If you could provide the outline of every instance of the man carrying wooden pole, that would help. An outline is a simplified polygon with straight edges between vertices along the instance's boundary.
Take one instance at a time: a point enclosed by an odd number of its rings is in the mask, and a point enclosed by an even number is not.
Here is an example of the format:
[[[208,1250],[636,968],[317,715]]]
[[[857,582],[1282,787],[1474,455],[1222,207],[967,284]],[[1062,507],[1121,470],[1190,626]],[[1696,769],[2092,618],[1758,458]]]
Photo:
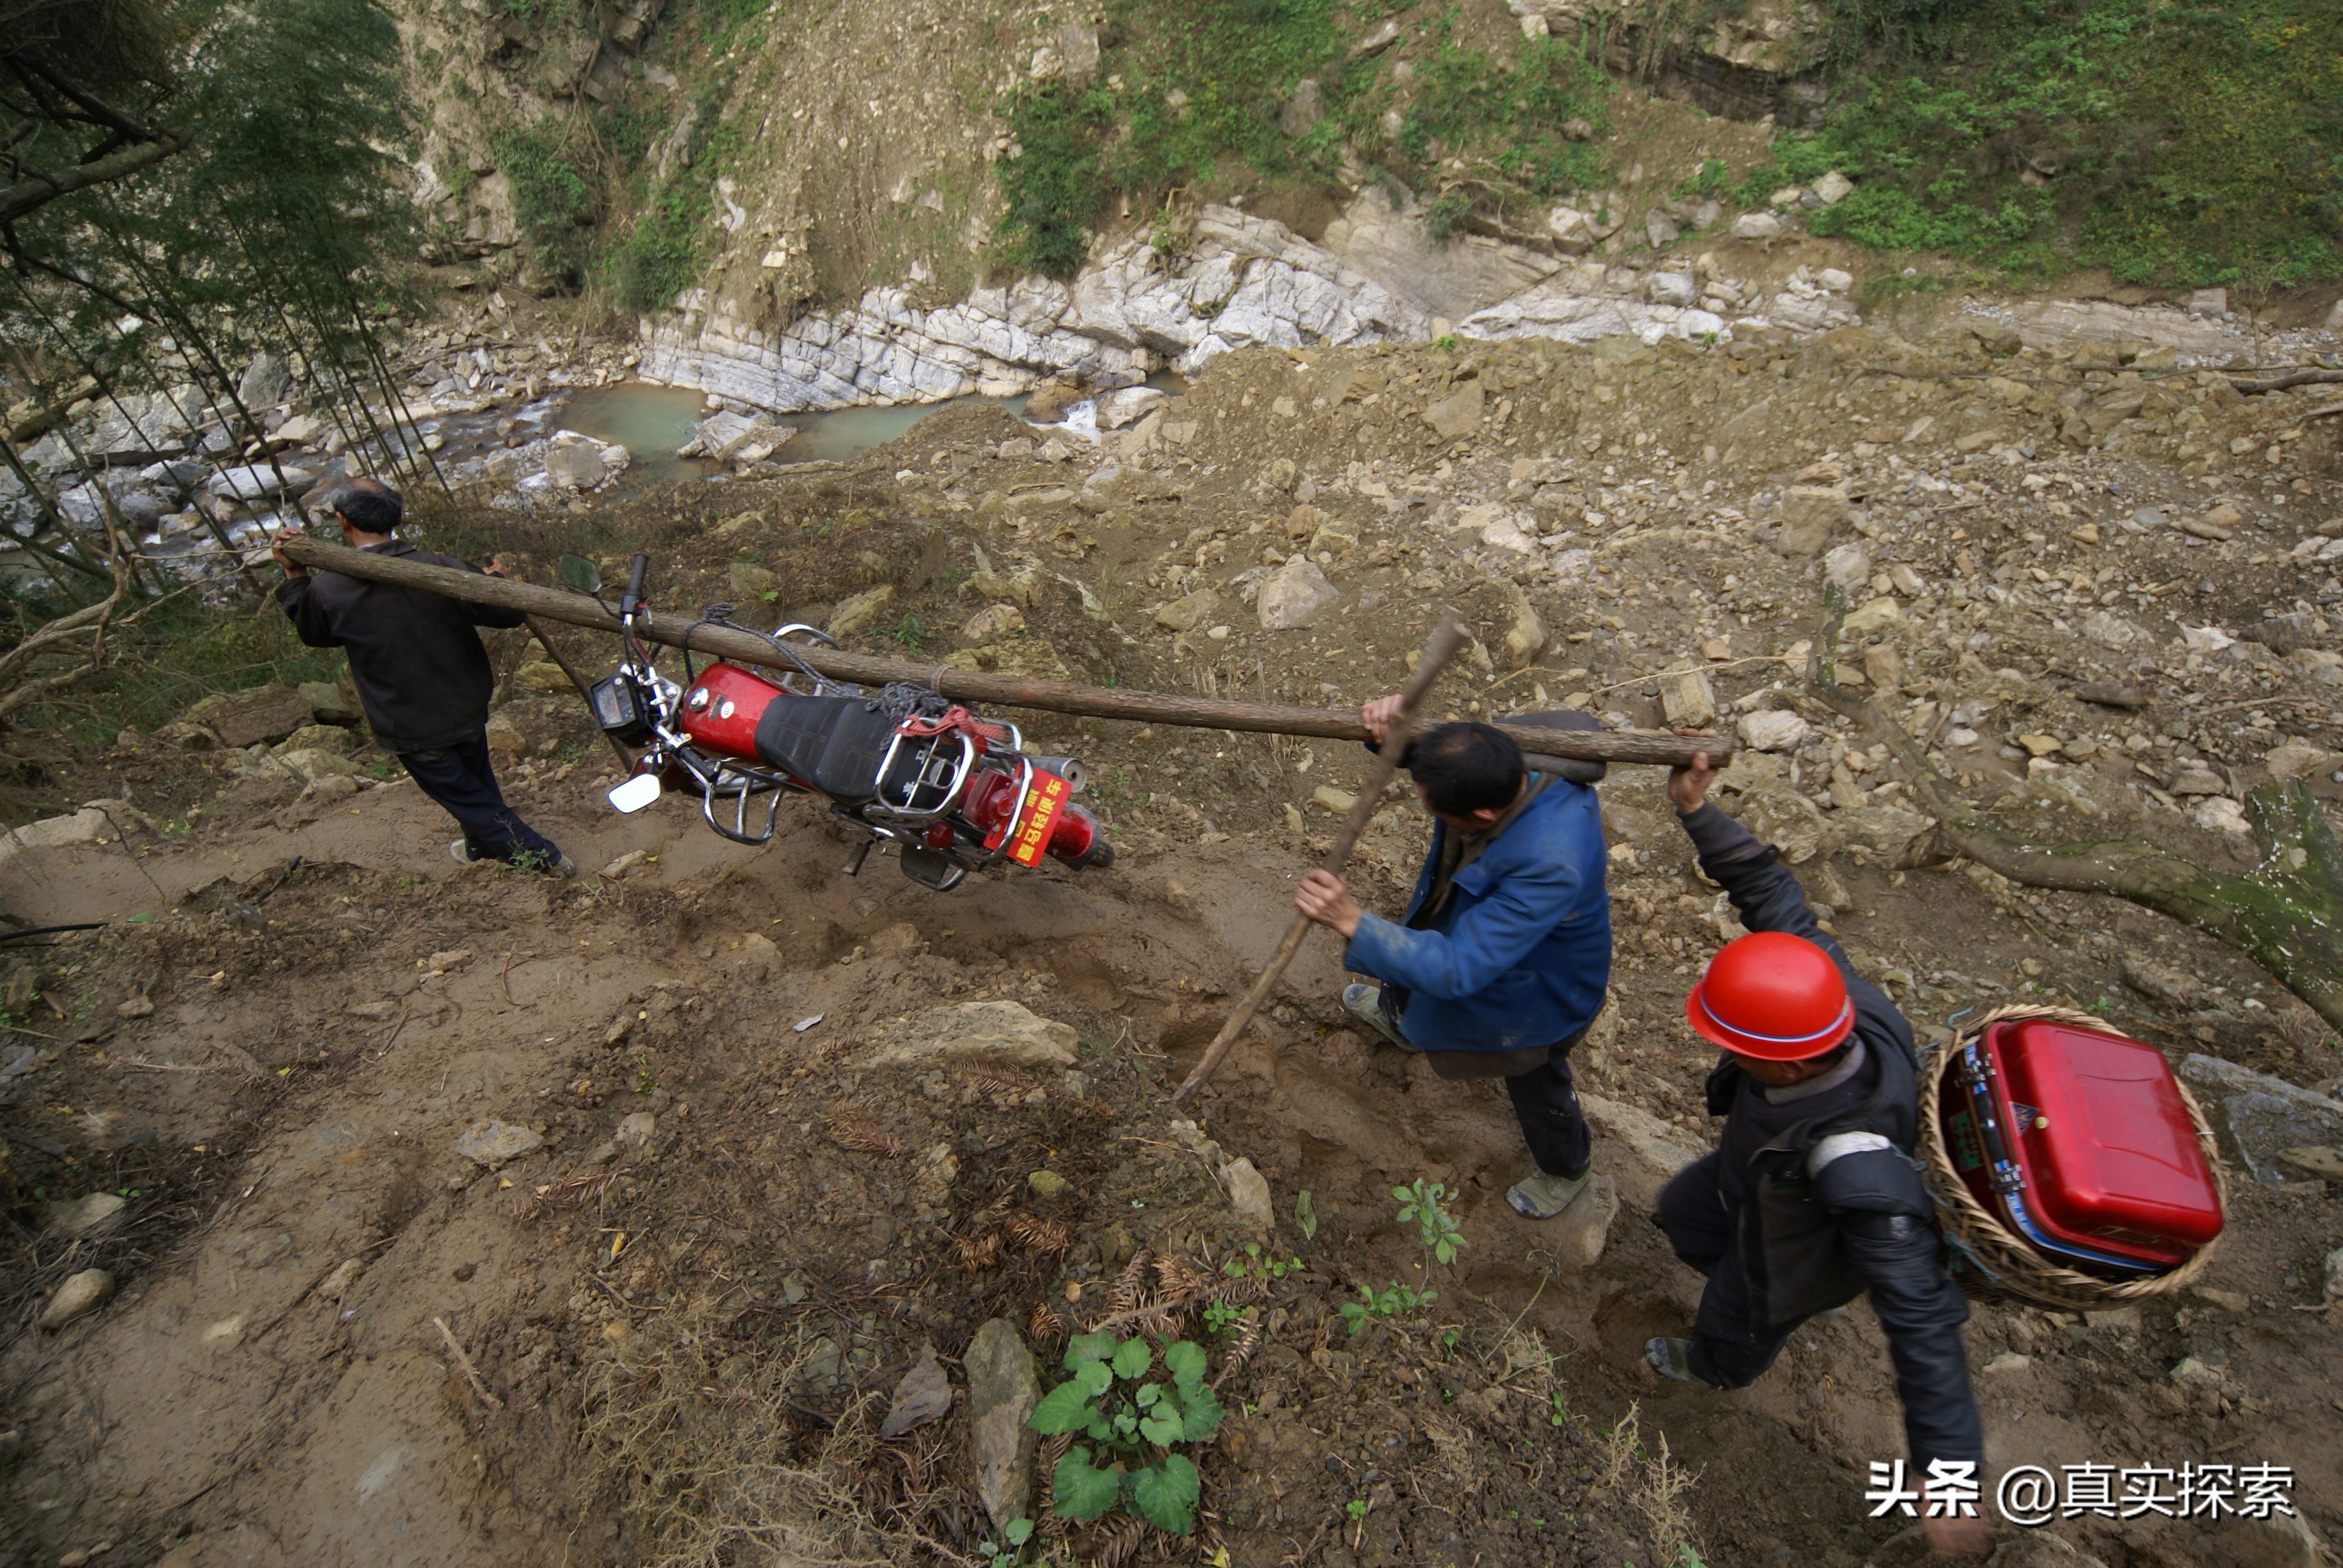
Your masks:
[[[1598,1258],[1617,1199],[1611,1182],[1592,1173],[1592,1139],[1577,1101],[1567,1059],[1604,1004],[1612,947],[1600,808],[1588,784],[1529,769],[1512,737],[1488,724],[1455,722],[1427,729],[1402,759],[1436,827],[1406,914],[1397,922],[1362,910],[1338,875],[1313,869],[1297,891],[1296,909],[1344,938],[1343,968],[1383,982],[1346,986],[1342,1000],[1347,1012],[1398,1048],[1421,1053],[1442,1079],[1503,1078],[1537,1171],[1509,1188],[1508,1203],[1527,1219],[1552,1220],[1572,1210],[1577,1262]],[[1402,709],[1401,696],[1366,703],[1361,722],[1380,741]]]

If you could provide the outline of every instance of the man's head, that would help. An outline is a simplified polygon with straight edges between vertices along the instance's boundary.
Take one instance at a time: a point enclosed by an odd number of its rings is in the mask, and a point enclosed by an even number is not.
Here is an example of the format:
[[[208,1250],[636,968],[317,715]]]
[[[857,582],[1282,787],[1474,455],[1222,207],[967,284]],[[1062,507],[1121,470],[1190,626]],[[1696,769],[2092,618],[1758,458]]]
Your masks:
[[[1823,1073],[1845,1056],[1852,1032],[1855,1014],[1843,976],[1830,954],[1815,944],[1790,933],[1766,931],[1738,938],[1718,952],[1686,1000],[1686,1020],[1696,1032],[1735,1056],[1745,1071],[1767,1086],[1784,1087]]]
[[[362,537],[367,542],[389,538],[403,518],[403,500],[397,490],[372,477],[357,477],[342,484],[333,494],[330,503],[337,521],[355,543]]]
[[[1428,810],[1451,826],[1466,832],[1483,831],[1493,826],[1518,799],[1527,780],[1520,748],[1502,731],[1483,723],[1459,722],[1433,727],[1416,739],[1407,766]]]

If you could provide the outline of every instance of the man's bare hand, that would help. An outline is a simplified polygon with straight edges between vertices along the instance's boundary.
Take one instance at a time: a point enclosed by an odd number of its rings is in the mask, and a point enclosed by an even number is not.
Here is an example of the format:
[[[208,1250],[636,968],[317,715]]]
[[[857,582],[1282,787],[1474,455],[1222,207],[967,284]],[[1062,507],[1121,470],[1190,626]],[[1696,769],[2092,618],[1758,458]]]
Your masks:
[[[1401,695],[1395,694],[1369,700],[1361,709],[1362,723],[1368,730],[1373,740],[1379,746],[1384,741],[1402,709],[1403,699]]]
[[[288,578],[297,579],[308,576],[307,568],[288,557],[280,543],[272,545],[270,552],[273,559],[284,571]]]
[[[507,571],[502,558],[498,556],[491,558],[482,568],[483,575],[502,578],[507,578]]]
[[[1333,929],[1347,940],[1354,935],[1363,911],[1351,897],[1343,881],[1322,869],[1309,873],[1299,887],[1295,902],[1297,910],[1312,921]]]
[[[1677,767],[1671,769],[1667,785],[1667,794],[1679,815],[1689,815],[1700,809],[1708,789],[1717,776],[1706,752],[1697,753],[1691,767]]]
[[[1982,1556],[1993,1552],[1993,1533],[1989,1522],[1981,1516],[1965,1517],[1931,1517],[1923,1520],[1924,1533],[1933,1554]]]

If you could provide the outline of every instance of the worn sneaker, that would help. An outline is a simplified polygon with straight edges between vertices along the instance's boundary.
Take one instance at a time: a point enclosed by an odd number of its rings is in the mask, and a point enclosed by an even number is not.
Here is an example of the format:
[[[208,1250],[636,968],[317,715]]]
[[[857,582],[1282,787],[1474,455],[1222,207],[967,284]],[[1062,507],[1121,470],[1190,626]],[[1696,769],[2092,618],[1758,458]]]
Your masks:
[[[471,852],[466,840],[460,838],[451,842],[449,849],[452,859],[461,864],[470,864],[478,858]]]
[[[1509,1187],[1506,1196],[1510,1206],[1520,1214],[1534,1220],[1548,1220],[1561,1214],[1579,1196],[1590,1179],[1591,1170],[1574,1179],[1540,1172]]]
[[[1690,1341],[1679,1338],[1655,1337],[1647,1342],[1645,1352],[1646,1362],[1662,1376],[1681,1382],[1695,1382],[1700,1381],[1689,1365]]]
[[[574,879],[578,874],[578,867],[566,854],[562,854],[549,869],[548,873],[558,879],[566,880]]]
[[[1388,1041],[1405,1050],[1416,1051],[1420,1049],[1405,1039],[1384,1015],[1380,1003],[1380,988],[1361,983],[1345,985],[1342,996],[1342,1003],[1346,1012],[1356,1020],[1373,1030]]]

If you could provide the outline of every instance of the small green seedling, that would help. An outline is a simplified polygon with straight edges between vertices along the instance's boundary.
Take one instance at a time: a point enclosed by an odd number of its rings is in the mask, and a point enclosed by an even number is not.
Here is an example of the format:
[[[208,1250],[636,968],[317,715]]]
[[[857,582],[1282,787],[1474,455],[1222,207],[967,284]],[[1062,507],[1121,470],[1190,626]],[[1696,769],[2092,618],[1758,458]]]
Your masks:
[[[1360,1287],[1361,1301],[1342,1303],[1338,1310],[1351,1334],[1354,1336],[1371,1321],[1413,1314],[1437,1301],[1437,1292],[1419,1292],[1393,1281],[1387,1289],[1379,1292],[1365,1285]]]
[[[980,1542],[980,1548],[986,1568],[1012,1568],[1023,1545],[1030,1540],[1034,1529],[1034,1522],[1029,1518],[1019,1518],[1010,1523],[1002,1532],[1002,1540],[997,1543],[988,1535]]]
[[[1244,1309],[1224,1302],[1211,1302],[1206,1304],[1203,1314],[1208,1331],[1217,1334],[1224,1334],[1240,1322],[1244,1317]]]
[[[1440,1264],[1450,1264],[1464,1242],[1461,1230],[1443,1204],[1452,1195],[1442,1182],[1426,1183],[1421,1177],[1407,1187],[1393,1187],[1392,1194],[1403,1203],[1396,1215],[1400,1222],[1416,1221],[1423,1245],[1433,1252]]]
[[[1302,1233],[1306,1241],[1313,1241],[1319,1221],[1312,1194],[1308,1189],[1298,1191],[1293,1207],[1293,1218],[1295,1225]]]
[[[1251,1277],[1279,1281],[1290,1273],[1301,1273],[1307,1266],[1300,1258],[1279,1261],[1272,1256],[1265,1257],[1259,1243],[1247,1243],[1243,1259],[1232,1259],[1223,1265],[1223,1276],[1237,1279]]]

